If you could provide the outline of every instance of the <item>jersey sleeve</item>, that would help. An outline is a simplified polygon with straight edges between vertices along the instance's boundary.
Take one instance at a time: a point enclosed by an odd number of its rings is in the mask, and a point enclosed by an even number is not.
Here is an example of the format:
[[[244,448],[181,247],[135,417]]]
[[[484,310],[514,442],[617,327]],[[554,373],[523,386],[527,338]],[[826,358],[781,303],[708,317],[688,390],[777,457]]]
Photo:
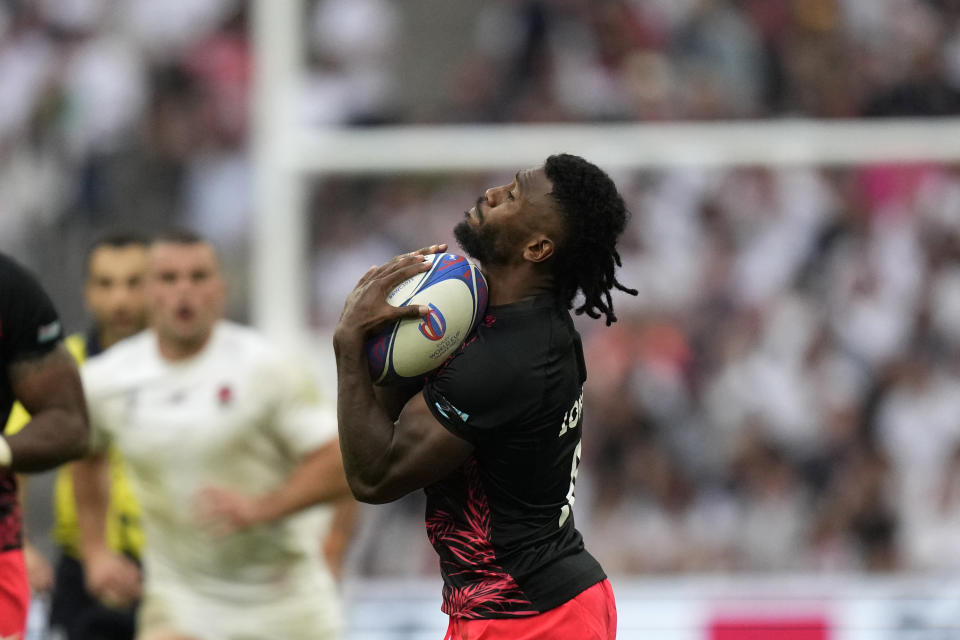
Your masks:
[[[60,320],[52,302],[35,278],[24,269],[8,258],[0,255],[0,360],[7,364],[49,353],[63,337]]]
[[[274,422],[274,428],[288,450],[298,457],[305,455],[329,442],[337,436],[336,410],[332,403],[325,399],[317,386],[313,377],[304,367],[292,367],[284,371],[282,377],[284,383],[280,393],[280,400]]]
[[[535,407],[537,395],[534,381],[508,362],[496,362],[483,355],[468,356],[464,354],[449,362],[446,366],[428,380],[424,387],[423,395],[430,410],[436,419],[454,434],[475,444],[498,429],[512,425],[524,420]]]
[[[22,429],[30,420],[31,416],[19,402],[15,402],[13,406],[5,428],[3,431],[6,435],[11,435],[16,433]],[[83,337],[79,335],[71,335],[65,341],[66,346],[77,362],[78,364],[82,364],[85,358],[85,346]]]

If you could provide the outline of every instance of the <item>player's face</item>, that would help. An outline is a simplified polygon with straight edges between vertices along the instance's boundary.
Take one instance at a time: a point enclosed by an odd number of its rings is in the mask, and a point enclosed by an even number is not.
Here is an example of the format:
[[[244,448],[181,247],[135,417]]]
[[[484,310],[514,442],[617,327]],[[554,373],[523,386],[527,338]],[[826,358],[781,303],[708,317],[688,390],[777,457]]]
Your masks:
[[[94,317],[104,348],[143,329],[146,324],[146,312],[144,286],[147,268],[147,250],[143,246],[132,244],[120,247],[106,246],[97,247],[90,257],[85,287],[85,301],[88,309]]]
[[[543,221],[545,215],[551,215],[552,209],[549,197],[552,186],[542,167],[518,171],[512,183],[488,189],[465,215],[465,219],[454,228],[454,234],[458,243],[465,252],[487,266],[505,265],[522,260],[524,243]]]
[[[147,286],[147,299],[151,322],[161,341],[174,343],[181,347],[193,345],[201,346],[209,336],[212,329],[223,313],[225,301],[225,288],[214,249],[208,243],[191,243],[158,242],[151,247]]]

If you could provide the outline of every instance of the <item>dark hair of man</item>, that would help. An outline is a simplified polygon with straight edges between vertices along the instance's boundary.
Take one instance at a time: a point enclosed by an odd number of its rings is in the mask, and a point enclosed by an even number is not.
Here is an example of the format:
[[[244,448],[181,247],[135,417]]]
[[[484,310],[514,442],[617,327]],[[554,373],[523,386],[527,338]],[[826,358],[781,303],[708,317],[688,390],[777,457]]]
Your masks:
[[[148,239],[144,236],[135,232],[125,231],[120,231],[107,234],[97,238],[90,246],[86,253],[86,257],[84,262],[86,274],[89,275],[89,270],[91,261],[94,254],[98,249],[106,247],[116,249],[120,249],[133,246],[147,248],[149,244]]]
[[[164,243],[173,244],[191,245],[198,244],[207,244],[208,242],[203,236],[191,230],[183,228],[171,228],[156,235],[153,239],[152,244]]]
[[[577,315],[585,313],[592,318],[599,318],[602,313],[608,326],[616,321],[611,294],[613,288],[637,296],[637,290],[626,288],[615,278],[615,271],[622,263],[616,248],[617,239],[624,230],[629,216],[624,202],[611,178],[599,168],[580,157],[568,154],[550,155],[545,164],[545,174],[553,185],[551,194],[562,215],[564,231],[552,264],[552,272],[561,298],[570,309],[579,290],[584,296],[583,304],[575,309]]]

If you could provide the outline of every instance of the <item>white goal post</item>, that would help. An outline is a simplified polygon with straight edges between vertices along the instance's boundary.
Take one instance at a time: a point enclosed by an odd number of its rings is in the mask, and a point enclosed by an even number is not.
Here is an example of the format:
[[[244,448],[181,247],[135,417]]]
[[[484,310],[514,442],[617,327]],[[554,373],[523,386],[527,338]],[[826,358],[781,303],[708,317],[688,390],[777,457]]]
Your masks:
[[[306,127],[295,117],[301,70],[302,1],[254,0],[253,28],[256,63],[254,94],[253,152],[256,197],[251,250],[252,295],[251,312],[252,322],[275,340],[296,344],[306,336],[307,310],[305,205],[303,199],[303,177],[310,174],[341,173],[457,172],[525,167],[538,164],[554,152],[578,153],[607,169],[651,169],[684,166],[716,167],[746,165],[833,165],[896,161],[960,161],[960,118],[821,121],[795,119],[701,123],[586,124],[558,125],[458,125],[320,129]]]

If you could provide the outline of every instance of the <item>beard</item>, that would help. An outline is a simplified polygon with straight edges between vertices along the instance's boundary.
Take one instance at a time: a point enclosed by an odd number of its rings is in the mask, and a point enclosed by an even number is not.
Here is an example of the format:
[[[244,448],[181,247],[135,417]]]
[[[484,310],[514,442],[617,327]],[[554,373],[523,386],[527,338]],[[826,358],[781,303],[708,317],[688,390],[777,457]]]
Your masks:
[[[504,233],[496,228],[486,225],[473,226],[465,219],[457,224],[453,230],[454,236],[458,244],[465,253],[483,265],[492,266],[507,264],[510,258],[510,246]]]

